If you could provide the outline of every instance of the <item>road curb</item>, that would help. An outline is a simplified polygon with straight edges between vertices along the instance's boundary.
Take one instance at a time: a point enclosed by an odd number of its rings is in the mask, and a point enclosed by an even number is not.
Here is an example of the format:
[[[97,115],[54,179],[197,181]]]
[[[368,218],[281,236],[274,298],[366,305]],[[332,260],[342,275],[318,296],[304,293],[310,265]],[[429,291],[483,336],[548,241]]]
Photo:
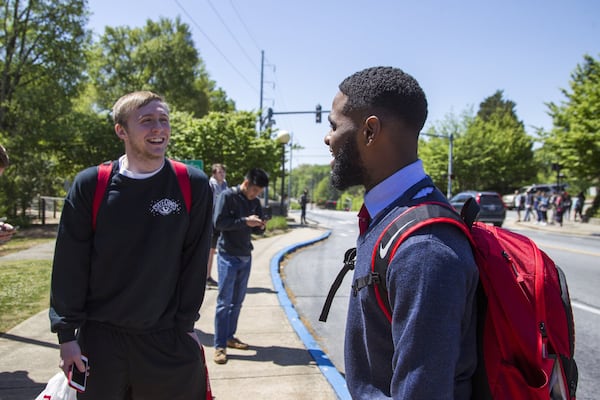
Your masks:
[[[291,245],[281,250],[271,259],[270,268],[272,282],[281,306],[285,313],[291,325],[316,363],[322,373],[334,390],[339,399],[344,400],[352,400],[348,391],[345,379],[342,375],[335,367],[327,355],[320,347],[314,338],[305,326],[298,314],[295,307],[287,295],[284,284],[280,275],[280,265],[282,260],[285,256],[294,252],[301,248],[326,239],[332,234],[330,229],[317,238]]]

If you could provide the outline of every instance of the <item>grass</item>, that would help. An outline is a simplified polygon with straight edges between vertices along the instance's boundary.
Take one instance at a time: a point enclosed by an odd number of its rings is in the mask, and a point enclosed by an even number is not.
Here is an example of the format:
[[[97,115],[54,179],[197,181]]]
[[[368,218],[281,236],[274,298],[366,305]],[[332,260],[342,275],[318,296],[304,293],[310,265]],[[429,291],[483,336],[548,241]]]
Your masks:
[[[18,261],[8,261],[0,262],[0,332],[5,332],[19,323],[43,310],[49,306],[51,260],[20,260]]]
[[[47,308],[49,304],[49,297],[51,266],[51,260],[12,260],[8,261],[0,261],[0,332],[5,332],[31,316]],[[34,225],[19,230],[10,241],[0,246],[0,256],[28,249],[33,246],[53,240],[56,235],[56,225]]]

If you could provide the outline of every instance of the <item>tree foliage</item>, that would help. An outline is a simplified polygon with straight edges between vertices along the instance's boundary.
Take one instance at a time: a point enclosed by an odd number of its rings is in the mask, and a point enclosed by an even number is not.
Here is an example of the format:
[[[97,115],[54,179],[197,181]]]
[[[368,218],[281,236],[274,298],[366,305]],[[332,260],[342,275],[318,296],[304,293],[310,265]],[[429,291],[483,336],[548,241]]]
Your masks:
[[[194,45],[189,27],[178,18],[174,21],[162,18],[157,21],[148,20],[143,28],[115,27],[106,27],[104,33],[89,54],[89,74],[98,109],[108,110],[119,97],[126,93],[138,90],[151,90],[163,95],[173,108],[190,113],[198,118],[206,115],[209,110],[230,111],[234,108],[233,102],[227,99],[224,91],[216,87],[216,83],[210,79],[204,65]]]
[[[563,89],[562,92],[567,99],[560,104],[548,103],[549,113],[553,120],[553,129],[543,136],[545,140],[544,150],[552,157],[552,162],[560,164],[565,174],[582,189],[592,183],[598,184],[600,180],[600,61],[586,54],[583,63],[577,66],[571,75],[570,90]]]
[[[87,20],[84,0],[56,0],[20,1],[16,0],[0,2],[0,111],[0,139],[9,152],[12,165],[0,182],[0,202],[3,212],[12,217],[18,212],[24,213],[34,197],[40,193],[52,194],[57,185],[56,179],[57,155],[69,130],[64,123],[72,108],[72,100],[78,93],[85,65],[84,51],[89,42],[89,35],[84,28]]]
[[[171,157],[179,159],[202,159],[205,166],[205,172],[210,175],[210,168],[213,163],[224,163],[227,168],[227,178],[229,185],[240,184],[248,170],[255,167],[261,168],[268,172],[273,180],[280,168],[281,152],[283,148],[274,140],[270,138],[270,131],[257,133],[255,129],[257,114],[243,111],[225,113],[217,112],[211,112],[201,119],[195,118],[188,113],[174,111],[171,116],[172,136],[169,153]]]
[[[503,100],[501,91],[497,91],[494,95],[487,98],[481,103],[479,111],[475,118],[468,126],[464,134],[458,136],[455,141],[454,154],[454,171],[457,190],[489,190],[505,193],[509,192],[527,182],[536,174],[533,157],[533,139],[527,135],[523,124],[517,117],[515,110],[515,103],[509,100]]]

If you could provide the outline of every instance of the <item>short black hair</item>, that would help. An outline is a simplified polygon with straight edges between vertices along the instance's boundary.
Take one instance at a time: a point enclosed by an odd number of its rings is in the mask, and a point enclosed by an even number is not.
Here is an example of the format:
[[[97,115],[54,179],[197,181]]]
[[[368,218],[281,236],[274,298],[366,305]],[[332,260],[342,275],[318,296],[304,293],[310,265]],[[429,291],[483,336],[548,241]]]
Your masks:
[[[342,112],[347,115],[355,111],[364,112],[374,109],[378,109],[402,120],[418,132],[423,128],[427,117],[427,102],[425,94],[417,81],[410,75],[398,68],[377,66],[365,69],[355,73],[342,81],[339,86],[340,91],[348,97],[347,101]]]
[[[269,183],[269,178],[267,173],[263,170],[259,168],[253,168],[246,174],[245,178],[251,185],[258,186],[262,188],[267,187]]]

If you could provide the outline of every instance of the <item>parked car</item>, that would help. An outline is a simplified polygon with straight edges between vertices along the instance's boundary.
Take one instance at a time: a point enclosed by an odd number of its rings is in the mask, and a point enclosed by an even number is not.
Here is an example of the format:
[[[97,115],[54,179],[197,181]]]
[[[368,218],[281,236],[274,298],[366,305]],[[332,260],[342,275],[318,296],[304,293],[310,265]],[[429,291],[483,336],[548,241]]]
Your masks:
[[[451,205],[460,213],[465,202],[470,198],[474,198],[480,207],[480,212],[476,220],[486,223],[491,223],[499,227],[503,225],[506,215],[506,209],[503,200],[497,192],[485,191],[465,191],[457,194],[450,199]]]

